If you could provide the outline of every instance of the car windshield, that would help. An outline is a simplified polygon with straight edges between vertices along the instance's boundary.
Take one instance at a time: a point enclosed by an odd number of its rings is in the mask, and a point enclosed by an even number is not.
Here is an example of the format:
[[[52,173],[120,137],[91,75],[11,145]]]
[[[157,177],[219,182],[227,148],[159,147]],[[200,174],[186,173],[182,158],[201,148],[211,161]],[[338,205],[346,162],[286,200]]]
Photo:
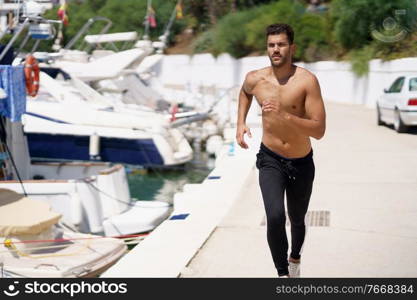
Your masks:
[[[417,77],[413,78],[410,78],[409,85],[409,91],[417,91]]]

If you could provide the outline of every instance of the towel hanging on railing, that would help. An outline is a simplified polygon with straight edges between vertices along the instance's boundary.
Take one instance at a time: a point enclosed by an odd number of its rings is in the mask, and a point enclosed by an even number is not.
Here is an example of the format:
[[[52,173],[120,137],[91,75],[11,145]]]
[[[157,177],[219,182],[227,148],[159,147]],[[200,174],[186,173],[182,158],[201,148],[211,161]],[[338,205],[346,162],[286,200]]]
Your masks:
[[[23,66],[0,65],[0,87],[4,90],[7,95],[5,99],[0,99],[0,115],[4,116],[8,118],[13,122],[21,122],[21,116],[25,113],[26,109],[26,90],[25,83]]]

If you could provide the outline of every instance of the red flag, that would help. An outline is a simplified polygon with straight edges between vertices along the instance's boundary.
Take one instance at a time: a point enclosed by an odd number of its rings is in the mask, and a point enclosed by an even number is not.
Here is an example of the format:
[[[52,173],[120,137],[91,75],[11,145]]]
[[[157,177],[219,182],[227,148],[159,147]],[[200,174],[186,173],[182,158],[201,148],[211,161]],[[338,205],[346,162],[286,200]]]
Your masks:
[[[63,23],[64,25],[68,25],[69,21],[69,20],[66,10],[67,12],[67,5],[66,0],[62,0],[60,8],[59,8],[57,13],[59,18]]]
[[[151,6],[149,9],[148,16],[148,20],[150,27],[155,28],[157,25],[156,21],[155,12],[153,8]]]

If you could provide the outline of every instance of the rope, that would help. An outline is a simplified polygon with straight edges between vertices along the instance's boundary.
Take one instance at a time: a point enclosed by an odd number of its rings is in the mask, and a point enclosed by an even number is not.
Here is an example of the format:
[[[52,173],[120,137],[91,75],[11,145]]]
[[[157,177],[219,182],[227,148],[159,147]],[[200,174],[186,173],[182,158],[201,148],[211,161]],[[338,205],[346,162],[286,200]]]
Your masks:
[[[65,246],[66,245],[49,245],[51,246],[37,247],[31,247],[26,250],[28,250],[32,251],[37,250],[43,250],[48,249],[61,248]],[[8,242],[8,244],[9,251],[2,251],[0,251],[0,255],[2,253],[10,253],[8,252],[10,251],[14,252],[20,253],[18,249],[13,245],[16,243],[12,242]],[[124,239],[123,239],[126,245],[129,245],[138,244],[140,240],[144,239],[142,237],[139,241],[139,239],[135,239],[128,238]],[[89,242],[89,245],[91,245],[91,241],[87,241]],[[39,258],[39,255],[38,257],[35,258]],[[69,254],[64,254],[67,255]],[[23,255],[26,256],[28,255]]]
[[[78,245],[80,246],[80,250],[69,253],[61,254],[56,254],[42,255],[34,256],[27,253],[19,250],[11,240],[6,240],[4,243],[6,248],[9,248],[11,252],[12,251],[16,252],[19,256],[26,257],[34,259],[39,259],[51,257],[55,257],[72,256],[80,254],[90,247],[91,241],[87,241],[87,243],[86,244]],[[44,247],[41,247],[45,249],[48,248],[53,248],[62,247],[62,245],[58,246],[54,246]],[[29,250],[33,250],[37,248],[32,248],[34,249],[27,249]],[[8,251],[6,251],[1,252],[4,253]],[[7,243],[6,245],[6,241],[8,241]]]
[[[100,193],[118,202],[125,204],[129,206],[135,207],[136,205],[134,201],[133,203],[122,200],[121,200],[110,195],[100,189],[90,182],[89,179],[82,179],[82,181],[86,183],[96,190]],[[155,209],[159,209],[159,207],[143,207],[141,208]]]
[[[135,206],[135,204],[116,198],[108,194],[97,187],[92,183],[91,183],[89,179],[85,179],[85,178],[81,180],[86,183],[96,190],[97,191],[102,194],[118,202],[125,204],[129,206]]]
[[[81,253],[90,247],[93,239],[114,238],[118,238],[126,240],[126,244],[136,244],[140,241],[134,242],[136,241],[132,239],[138,237],[142,238],[150,233],[143,234],[129,235],[125,235],[110,237],[103,237],[99,236],[95,237],[77,238],[65,239],[39,240],[18,241],[14,242],[10,239],[5,239],[3,243],[4,246],[10,250],[6,251],[1,251],[0,253],[9,253],[10,251],[14,252],[20,256],[34,259],[38,259],[51,257],[72,256],[77,255]],[[35,256],[31,255],[18,249],[15,244],[43,243],[47,242],[62,243],[76,240],[86,240],[86,243],[81,245],[81,249],[70,253],[60,254],[41,255]],[[50,245],[52,246],[36,247],[32,247],[26,250],[32,251],[48,249],[61,248],[65,245]]]
[[[64,238],[58,239],[40,240],[16,241],[12,243],[19,244],[41,243],[52,242],[65,242],[79,240],[89,240],[93,239],[112,238],[132,238],[146,236],[150,234],[148,233],[145,233],[141,234],[130,235],[110,236],[111,237],[103,236],[86,237],[82,238]],[[6,246],[6,238],[5,241],[1,243]]]

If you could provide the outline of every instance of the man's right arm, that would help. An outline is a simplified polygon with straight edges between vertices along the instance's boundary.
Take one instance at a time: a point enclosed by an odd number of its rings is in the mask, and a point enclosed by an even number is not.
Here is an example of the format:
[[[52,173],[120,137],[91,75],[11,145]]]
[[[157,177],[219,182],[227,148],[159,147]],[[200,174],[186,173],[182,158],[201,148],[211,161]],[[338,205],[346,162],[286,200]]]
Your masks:
[[[243,148],[247,149],[248,147],[244,140],[244,135],[246,132],[250,138],[251,136],[250,129],[246,125],[246,118],[253,99],[253,89],[256,83],[256,77],[255,71],[252,71],[247,74],[239,94],[238,114],[237,119],[237,127],[236,138],[239,145]]]

